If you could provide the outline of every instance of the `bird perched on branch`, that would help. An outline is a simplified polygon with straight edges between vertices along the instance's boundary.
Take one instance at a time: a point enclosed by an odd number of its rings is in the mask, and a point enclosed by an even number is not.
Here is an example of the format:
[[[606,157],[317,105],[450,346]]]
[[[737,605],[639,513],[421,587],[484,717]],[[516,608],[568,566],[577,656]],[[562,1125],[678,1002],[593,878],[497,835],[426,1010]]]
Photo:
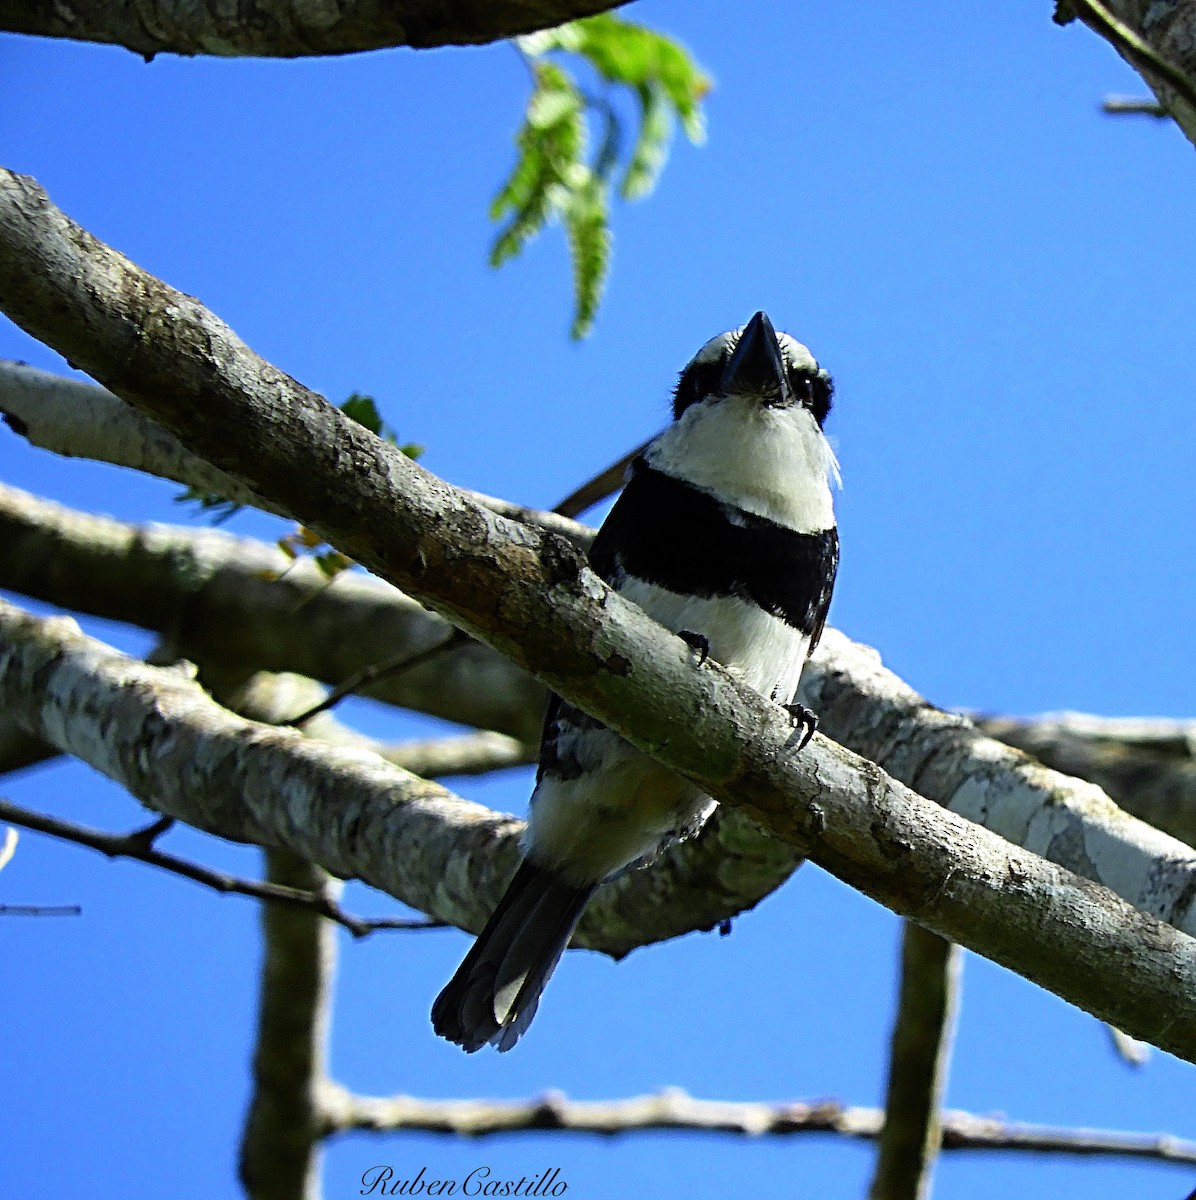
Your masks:
[[[830,491],[839,469],[822,427],[831,405],[832,383],[804,345],[775,329],[762,311],[744,327],[709,340],[682,372],[674,394],[673,422],[631,465],[625,487],[589,551],[591,564],[608,584],[689,643],[701,660],[712,657],[753,688],[786,705],[811,737],[815,718],[793,702],[802,670],[824,627],[838,562],[838,539]],[[715,806],[713,801],[582,711],[553,695],[546,716],[522,863],[484,930],[432,1007],[435,1032],[473,1053],[489,1042],[505,1052],[524,1034],[585,906],[599,884],[630,865],[650,860],[667,843],[698,829]]]

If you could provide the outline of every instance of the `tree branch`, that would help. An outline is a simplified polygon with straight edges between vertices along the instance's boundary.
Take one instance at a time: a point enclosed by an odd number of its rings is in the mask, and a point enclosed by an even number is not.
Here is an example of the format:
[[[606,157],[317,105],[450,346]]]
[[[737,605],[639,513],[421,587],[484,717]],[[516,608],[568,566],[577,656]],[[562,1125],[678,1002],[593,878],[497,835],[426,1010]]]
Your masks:
[[[993,737],[1027,752],[1054,769],[1090,780],[1102,787],[1119,806],[1191,846],[1196,846],[1196,722],[1138,718],[1100,718],[1072,712],[1033,719],[982,716],[973,718],[977,726]]]
[[[326,1069],[327,1034],[330,1023],[337,948],[333,928],[313,911],[278,910],[267,906],[262,911],[263,955],[253,1067],[253,1091],[243,1131],[239,1159],[239,1177],[250,1200],[321,1200],[320,1173],[323,1120],[319,1099]],[[272,886],[310,893],[336,908],[342,884],[285,850],[265,851],[267,877]]]
[[[278,548],[211,529],[197,530],[158,525],[136,526],[68,509],[0,484],[0,542],[8,551],[0,557],[0,586],[59,605],[157,630],[185,657],[206,665],[295,672],[335,684],[371,666],[379,658],[439,647],[452,628],[413,599],[360,572],[344,572],[331,582],[307,559],[291,563]],[[462,723],[507,733],[526,741],[538,739],[545,697],[543,685],[475,642],[442,661],[436,660],[365,686],[361,694]]]
[[[1149,85],[1163,107],[1175,120],[1189,140],[1196,143],[1196,3],[1190,0],[1094,0],[1068,0],[1057,9],[1065,14],[1063,22],[1074,16],[1110,43],[1118,53]]]
[[[933,1167],[942,1143],[942,1100],[945,1093],[958,996],[961,956],[958,947],[906,920],[903,925],[899,1005],[892,1036],[884,1124],[879,1139],[878,1156],[869,1200],[919,1200],[930,1195]]]
[[[0,601],[0,706],[54,744],[100,769],[154,809],[231,840],[288,848],[344,878],[359,877],[422,912],[476,931],[483,926],[515,869],[521,823],[460,799],[438,785],[391,766],[369,752],[352,746],[325,746],[290,730],[250,722],[213,703],[187,672],[151,667],[82,635],[71,619],[35,619]],[[793,872],[794,851],[760,835],[747,819],[728,812],[699,837],[672,849],[652,870],[633,872],[602,890],[588,909],[577,942],[619,957],[639,945],[716,925],[760,900]]]
[[[248,665],[296,668],[333,680],[362,663],[361,655],[383,656],[440,645],[450,627],[383,582],[356,573],[342,576],[331,587],[311,564],[300,564],[280,580],[274,577],[284,558],[273,548],[213,531],[134,527],[78,513],[0,486],[0,540],[15,552],[0,558],[0,584],[57,603],[167,630],[183,655],[202,662],[207,676],[229,655],[240,678]],[[1130,902],[1196,933],[1192,904],[1193,852],[1115,809],[1097,789],[1050,771],[980,733],[964,718],[934,708],[882,665],[876,653],[829,629],[802,680],[801,700],[819,713],[823,731],[927,796],[1068,868],[1109,886]],[[462,652],[373,685],[371,695],[442,716],[519,732],[529,747],[538,736],[544,691],[529,675],[475,642]],[[724,874],[716,857],[734,844],[741,869],[750,860],[756,884],[749,904],[785,878],[801,858],[743,823],[733,840],[725,827],[706,860],[708,880]]]
[[[486,43],[553,26],[618,6],[610,0],[456,0],[339,0],[334,4],[303,3],[299,0],[255,0],[250,21],[241,7],[193,0],[114,3],[110,0],[74,0],[68,5],[52,0],[0,0],[0,30],[121,45],[148,59],[165,52],[187,55],[294,57],[341,54],[400,46],[420,48]]]
[[[0,359],[0,420],[31,445],[67,457],[78,457],[133,469],[178,483],[201,493],[217,495],[233,504],[250,506],[286,518],[286,510],[188,450],[174,434],[132,408],[108,390],[93,383],[46,372],[17,361]],[[535,509],[475,492],[467,492],[473,499],[503,516],[554,532],[586,545],[593,532],[561,513]]]
[[[820,727],[922,794],[1011,841],[1106,886],[1139,907],[1196,934],[1196,854],[1191,847],[1120,811],[1097,786],[1073,780],[978,732],[965,717],[936,709],[884,666],[876,652],[852,642],[838,632],[829,629],[803,676],[800,699],[820,716]]]
[[[194,881],[223,894],[237,894],[277,904],[306,909],[341,925],[359,938],[381,929],[423,929],[443,926],[443,922],[397,918],[364,919],[346,913],[333,901],[312,891],[240,878],[158,850],[155,842],[173,825],[174,817],[160,819],[143,828],[124,834],[114,834],[25,809],[0,798],[0,820],[99,851],[110,858],[125,858],[141,862]]]
[[[322,1098],[326,1131],[330,1135],[351,1131],[384,1133],[417,1131],[475,1137],[558,1131],[606,1136],[647,1131],[713,1132],[752,1137],[828,1133],[875,1140],[885,1118],[881,1109],[840,1105],[835,1102],[769,1104],[695,1099],[676,1089],[626,1100],[589,1102],[569,1100],[555,1092],[524,1102],[425,1100],[408,1096],[368,1097],[352,1095],[337,1085],[329,1085]],[[943,1149],[1136,1157],[1183,1165],[1196,1163],[1196,1143],[1167,1135],[1149,1135],[1013,1123],[958,1111],[943,1112]]]
[[[469,776],[534,762],[539,742],[527,743],[490,731],[389,743],[363,735],[324,710],[309,718],[302,715],[315,707],[328,691],[315,681],[292,673],[252,672],[225,667],[199,669],[200,682],[225,707],[253,721],[296,727],[304,736],[326,744],[355,748],[370,752],[412,774],[432,779],[448,776]]]
[[[154,279],[69,220],[34,181],[0,172],[0,309],[212,462],[276,501],[332,544],[510,657],[662,763],[889,908],[1002,963],[1130,1033],[1196,1061],[1196,941],[1100,889],[914,794],[859,757],[817,735],[806,752],[791,753],[792,726],[783,711],[714,663],[695,664],[689,648],[600,581],[572,544],[486,510],[257,356],[198,302]],[[311,749],[294,744],[251,775],[240,772],[249,746],[281,737],[223,727],[218,733],[239,794],[268,783],[274,796],[285,794],[289,764]],[[5,690],[25,727],[45,733],[29,691],[65,670],[62,652],[31,673],[12,672]],[[139,762],[120,764],[139,786],[150,788],[173,748],[159,696],[149,745],[140,745]],[[335,806],[309,800],[332,829],[360,834],[360,800],[340,789]],[[358,875],[359,839],[350,835],[347,860],[321,864],[339,875]],[[318,862],[303,828],[285,829],[288,848]],[[265,814],[245,822],[246,833],[268,841]],[[30,644],[29,625],[18,621],[5,634]],[[302,813],[305,806],[290,796],[282,809]],[[72,711],[72,722],[89,723],[86,712]]]
[[[69,619],[37,620],[0,602],[0,704],[35,733],[91,762],[153,807],[222,835],[289,849],[345,878],[360,877],[433,916],[478,929],[498,897],[477,883],[504,884],[514,866],[517,823],[452,798],[442,789],[359,753],[316,745],[293,731],[248,723],[214,704],[185,672],[148,667],[83,636]],[[759,730],[744,752],[752,767],[741,776],[750,816],[768,821],[774,832],[860,879],[867,890],[959,930],[979,948],[1132,1034],[1184,1056],[1196,1056],[1196,942],[1087,883],[924,801],[820,736],[799,756],[786,752],[793,731],[781,711],[724,675],[697,718],[713,730],[709,713],[724,708],[734,728]],[[678,915],[653,902],[658,870],[635,872],[601,890],[581,929],[583,944],[622,948],[660,937],[662,916]],[[681,648],[672,669],[679,695],[695,667]],[[646,624],[640,636],[665,638]],[[1133,990],[1122,987],[1127,972],[1136,980]],[[816,796],[803,806],[789,797]]]

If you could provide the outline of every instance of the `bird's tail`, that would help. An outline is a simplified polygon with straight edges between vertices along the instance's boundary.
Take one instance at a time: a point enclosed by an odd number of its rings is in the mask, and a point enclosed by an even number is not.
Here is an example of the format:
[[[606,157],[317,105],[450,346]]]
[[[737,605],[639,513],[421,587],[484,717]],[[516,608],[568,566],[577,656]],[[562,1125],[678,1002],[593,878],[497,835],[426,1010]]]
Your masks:
[[[562,881],[556,874],[524,860],[477,941],[432,1006],[434,1032],[472,1052],[491,1042],[501,1051],[509,1050],[526,1030],[536,1012],[540,995],[558,962],[596,885],[577,888]]]

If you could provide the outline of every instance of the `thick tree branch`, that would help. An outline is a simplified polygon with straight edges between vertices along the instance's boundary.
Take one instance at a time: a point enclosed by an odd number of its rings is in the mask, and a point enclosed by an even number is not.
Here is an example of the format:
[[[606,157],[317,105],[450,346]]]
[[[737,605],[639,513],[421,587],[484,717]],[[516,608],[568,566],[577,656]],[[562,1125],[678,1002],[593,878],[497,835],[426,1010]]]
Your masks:
[[[958,998],[961,957],[958,947],[908,921],[903,923],[899,1003],[892,1036],[884,1124],[880,1135],[877,1163],[869,1195],[871,1200],[919,1200],[930,1195],[933,1167],[942,1143],[942,1102],[945,1092]]]
[[[553,26],[618,6],[610,0],[341,0],[311,3],[300,0],[255,0],[248,20],[244,6],[200,0],[144,0],[0,0],[0,30],[121,45],[148,59],[162,52],[190,55],[289,57],[342,54],[398,46],[421,48],[486,43]]]
[[[524,1102],[422,1100],[411,1096],[359,1097],[330,1084],[322,1098],[328,1134],[357,1130],[373,1132],[418,1131],[476,1137],[558,1131],[606,1136],[647,1131],[714,1132],[751,1137],[825,1133],[875,1140],[885,1119],[881,1109],[844,1106],[835,1102],[773,1104],[693,1099],[679,1089],[616,1101],[570,1101],[556,1092]],[[1084,1129],[1069,1129],[1009,1122],[953,1110],[942,1113],[944,1150],[1001,1150],[1042,1153],[1135,1157],[1184,1165],[1196,1163],[1196,1143],[1168,1135],[1148,1135]]]
[[[0,603],[0,704],[29,729],[99,767],[153,807],[224,835],[290,849],[344,877],[361,877],[431,915],[478,927],[497,898],[478,889],[482,862],[499,864],[499,882],[514,868],[516,823],[452,798],[438,786],[409,776],[371,756],[316,745],[293,731],[252,724],[214,705],[185,672],[149,667],[85,638],[68,619],[38,620]],[[759,731],[745,751],[751,767],[741,776],[751,815],[768,821],[773,832],[804,848],[807,844],[870,890],[967,935],[975,946],[1143,1039],[1196,1060],[1196,942],[1071,875],[930,804],[820,736],[799,756],[787,751],[793,732],[781,712],[725,676],[697,719],[713,728],[708,712],[727,709],[734,727]],[[639,926],[639,943],[665,911],[651,897],[657,872],[635,872],[602,890],[582,927],[584,941],[602,948],[606,929],[625,950],[630,927]],[[671,672],[681,690],[693,660],[680,648]],[[784,798],[804,794],[817,798],[803,807]]]
[[[188,452],[174,435],[93,383],[47,372],[20,362],[0,359],[0,417],[16,435],[28,440],[30,444],[66,457],[78,457],[127,467],[183,484],[200,492],[219,495],[230,502],[271,511],[269,499],[260,497],[242,483]]]
[[[1196,1061],[1196,942],[1087,881],[1062,870],[909,791],[868,762],[819,736],[800,755],[792,753],[792,728],[783,711],[712,662],[696,666],[688,647],[602,583],[570,543],[495,515],[423,469],[255,354],[199,303],[151,277],[69,220],[32,180],[0,172],[0,309],[212,462],[273,499],[337,547],[510,657],[654,757],[888,907],[1007,966],[1144,1040]],[[6,685],[23,725],[42,735],[28,692],[61,670],[62,657]],[[236,775],[233,796],[267,781],[276,795],[286,791],[283,767],[305,748],[291,745],[272,770]],[[329,828],[359,836],[344,814],[364,815],[342,790],[324,816]],[[170,737],[141,746],[140,784],[153,791],[149,765],[172,750]],[[225,730],[227,753],[284,735]],[[300,827],[291,827],[289,848],[318,862]],[[321,864],[339,875],[361,874],[345,861]],[[427,794],[418,798],[431,807],[447,803]],[[251,820],[246,833],[267,832]]]
[[[1033,755],[1047,766],[1098,783],[1119,806],[1191,846],[1196,846],[1196,722],[1140,718],[1101,718],[1074,712],[1032,719],[985,716],[972,718],[979,727],[991,736]]]
[[[311,564],[300,564],[281,579],[270,578],[285,561],[275,549],[220,533],[151,527],[142,529],[78,513],[0,486],[0,539],[16,552],[0,559],[0,583],[50,601],[171,631],[180,653],[202,662],[207,676],[219,665],[211,656],[233,656],[233,670],[243,677],[246,663],[297,667],[330,678],[372,656],[439,645],[450,627],[379,580],[355,574],[340,577],[331,588]],[[1098,790],[1050,771],[976,731],[966,719],[934,708],[884,667],[875,653],[829,630],[803,678],[802,700],[821,715],[823,732],[872,760],[922,794],[1089,878],[1104,883],[1132,903],[1181,926],[1192,908],[1193,852],[1116,810]],[[381,698],[455,719],[519,730],[530,745],[538,734],[544,688],[512,664],[475,643],[462,652],[381,681],[372,690]],[[733,843],[761,868],[758,896],[777,884],[800,858],[746,826]]]
[[[235,715],[212,701],[185,671],[152,667],[83,636],[69,619],[38,620],[0,602],[0,707],[50,742],[101,770],[151,807],[231,840],[286,847],[346,878],[359,877],[433,917],[476,930],[484,924],[514,870],[521,823],[460,799],[437,785],[410,775],[353,746],[324,746],[290,730],[258,724]],[[615,955],[696,929],[708,929],[757,902],[794,870],[794,851],[760,835],[744,817],[727,812],[700,837],[675,848],[650,871],[633,872],[603,890],[588,909],[577,943]]]
[[[359,572],[345,572],[331,582],[307,559],[292,563],[277,547],[211,530],[192,530],[160,525],[136,526],[67,509],[0,484],[0,586],[49,602],[157,630],[183,655],[206,665],[297,672],[334,685],[386,656],[439,647],[451,628],[418,602]],[[544,703],[544,686],[482,646],[473,644],[448,657],[378,680],[362,689],[364,695],[466,724],[507,733],[524,740],[538,739]]]
[[[1016,843],[1108,887],[1141,908],[1196,933],[1196,858],[1191,847],[1120,811],[1098,787],[1071,779],[978,732],[966,718],[937,709],[884,667],[876,653],[829,629],[802,679],[802,700],[820,714],[821,728],[925,796]]]
[[[284,517],[289,514],[267,497],[261,496],[242,482],[187,450],[175,435],[96,384],[46,372],[17,361],[0,359],[0,420],[31,445],[68,457],[79,457],[133,469],[181,484],[200,493],[216,495],[234,504],[249,505]],[[591,532],[561,513],[538,510],[474,492],[468,492],[475,500],[501,515],[555,532],[586,545]]]

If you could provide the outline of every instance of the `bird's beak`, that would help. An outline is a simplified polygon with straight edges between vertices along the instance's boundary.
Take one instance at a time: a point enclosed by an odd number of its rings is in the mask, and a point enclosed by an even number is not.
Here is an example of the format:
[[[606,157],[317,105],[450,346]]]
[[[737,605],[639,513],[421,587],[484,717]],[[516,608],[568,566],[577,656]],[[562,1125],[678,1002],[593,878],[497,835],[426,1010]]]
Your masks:
[[[766,314],[761,311],[755,314],[745,328],[722,374],[719,389],[723,395],[757,395],[770,406],[784,407],[794,401],[787,382],[782,357],[773,325]]]

